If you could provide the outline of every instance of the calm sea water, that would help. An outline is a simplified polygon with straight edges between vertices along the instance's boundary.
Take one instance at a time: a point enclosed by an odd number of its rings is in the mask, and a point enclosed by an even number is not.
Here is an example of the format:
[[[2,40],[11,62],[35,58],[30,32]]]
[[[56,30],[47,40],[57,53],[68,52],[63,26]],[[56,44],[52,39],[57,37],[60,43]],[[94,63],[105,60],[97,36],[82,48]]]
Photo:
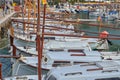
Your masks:
[[[2,77],[6,77],[10,75],[11,73],[11,65],[10,58],[0,58],[0,63],[2,63]],[[8,50],[8,48],[2,48],[4,49],[0,49],[0,55],[9,55]]]
[[[93,32],[98,32],[98,30],[99,26],[93,26],[80,24],[79,25],[75,25],[81,30]],[[112,51],[116,51],[116,50],[120,49],[120,40],[112,40],[108,39],[112,42],[112,45],[108,45],[110,46],[110,50]],[[100,32],[104,31],[105,29],[108,33],[109,31],[109,34],[116,35],[120,35],[120,29],[114,29],[101,27]],[[102,24],[109,25],[114,25],[113,28],[120,28],[120,22],[114,21],[108,21],[103,19]],[[78,13],[76,17],[76,15],[72,17],[76,18],[80,18],[87,19],[88,18],[95,19],[95,17],[92,17],[88,16],[88,13],[80,13],[79,15]],[[98,34],[94,34],[86,33],[86,35],[98,36]],[[100,24],[98,22],[85,22],[88,23],[93,23]],[[106,26],[109,27],[111,26]],[[120,39],[120,36],[119,37]]]
[[[7,37],[7,30],[3,30],[6,31],[0,35],[1,38],[0,43],[0,56],[3,55],[7,55],[11,54],[8,52],[9,50],[7,46],[8,46],[9,42],[8,40],[9,40]],[[6,77],[10,75],[11,73],[11,65],[10,58],[0,58],[0,62],[2,65],[2,77]]]

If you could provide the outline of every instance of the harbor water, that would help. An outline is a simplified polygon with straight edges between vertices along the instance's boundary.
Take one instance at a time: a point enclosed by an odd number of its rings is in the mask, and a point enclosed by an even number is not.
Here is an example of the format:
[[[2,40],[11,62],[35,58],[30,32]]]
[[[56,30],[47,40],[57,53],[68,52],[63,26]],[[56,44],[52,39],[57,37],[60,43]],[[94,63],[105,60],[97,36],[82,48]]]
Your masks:
[[[2,63],[2,71],[3,77],[9,76],[11,73],[11,67],[12,67],[10,62],[10,58],[0,58],[0,63]],[[98,27],[97,26],[93,26],[85,25],[86,24],[82,25],[84,24],[78,24],[80,25],[75,25],[78,29],[88,31],[94,32],[98,32]],[[115,51],[119,49],[120,49],[120,40],[110,40],[112,43],[112,45],[110,45],[110,51]],[[105,30],[109,32],[109,34],[119,35],[120,34],[120,30],[118,29],[114,29],[106,28],[102,27],[100,31],[104,31]],[[114,25],[114,28],[120,28],[120,22],[114,21],[108,21],[104,20],[103,19],[102,24]],[[0,49],[0,55],[8,55],[11,54],[7,51],[9,50],[7,46],[5,45],[7,44],[2,44],[5,46],[7,47],[5,47]],[[77,18],[82,18],[87,19],[88,17],[91,18],[95,18],[93,17],[89,17],[88,14],[89,13],[82,13],[78,14],[72,17]],[[85,33],[85,35],[90,35],[99,36],[96,34],[91,34]],[[5,41],[8,45],[9,44],[8,41],[9,39]],[[89,22],[92,23],[98,23],[96,22]],[[86,23],[88,23],[87,21]]]
[[[6,77],[11,75],[12,67],[11,69],[12,66],[10,60],[10,58],[0,58],[0,62],[2,65],[2,77]],[[0,50],[0,55],[9,55],[8,51],[8,47],[1,49]]]
[[[106,31],[110,34],[115,35],[119,35],[120,34],[120,21],[109,21],[106,19],[102,18],[102,19],[101,23],[97,22],[84,22],[87,24],[89,23],[94,24],[98,24],[98,25],[98,26],[94,26],[88,25],[82,24],[76,25],[77,29],[81,30],[82,31],[99,33],[97,32],[101,31],[99,32]],[[109,48],[110,51],[115,51],[120,49],[120,40],[114,40],[116,39],[112,40],[114,39],[109,39],[109,41],[113,44],[108,46],[110,46],[110,50]],[[73,18],[88,19],[88,18],[91,19],[96,19],[96,17],[93,17],[89,16],[87,12],[81,12],[81,13],[74,16],[73,17]],[[100,36],[97,34],[85,33],[85,35],[96,36]],[[99,26],[101,24],[102,25],[107,25],[105,27],[101,27]],[[119,38],[120,36],[117,37]]]
[[[7,30],[4,30],[4,32],[1,32],[0,37],[0,56],[3,55],[10,55],[9,50],[9,46],[8,48],[9,42],[8,35],[7,34]],[[4,58],[0,57],[0,62],[2,65],[2,77],[6,77],[11,75],[12,69],[12,65],[10,61],[12,60],[9,58]]]

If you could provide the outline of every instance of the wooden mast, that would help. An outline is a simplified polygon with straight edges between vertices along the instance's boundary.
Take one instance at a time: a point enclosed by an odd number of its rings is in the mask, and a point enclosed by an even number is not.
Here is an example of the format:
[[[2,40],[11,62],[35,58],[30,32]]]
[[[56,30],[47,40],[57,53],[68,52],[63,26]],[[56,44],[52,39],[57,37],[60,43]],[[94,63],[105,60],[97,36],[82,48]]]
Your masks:
[[[33,12],[34,16],[33,14],[34,21],[34,24],[36,23],[36,19],[34,19],[38,16],[35,15],[37,14],[36,5],[37,1],[35,0],[33,3],[33,7],[34,11],[33,9],[34,13]],[[36,26],[37,25],[33,25],[34,29],[34,32],[36,32]]]
[[[41,51],[40,47],[41,49],[40,44],[41,46],[40,35],[40,0],[38,0],[38,14],[37,18],[38,16],[37,21],[37,31],[36,44],[39,44],[37,45],[36,46],[38,53],[38,80],[41,80],[41,59],[42,55]]]
[[[35,4],[33,4],[37,1],[32,0],[34,1],[30,0],[25,0],[24,4],[23,8],[24,7],[23,13],[24,11],[24,17],[27,17],[28,21],[27,19],[27,22],[31,22],[30,19],[30,18],[35,17],[36,14],[34,13],[36,9]],[[25,22],[24,25],[24,30],[28,29],[26,30],[29,31],[29,24],[26,26]]]
[[[42,34],[42,38],[41,40],[40,33],[40,0],[38,0],[38,13],[37,26],[37,39],[36,37],[37,43],[35,43],[39,45],[37,45],[38,55],[38,80],[41,80],[42,71],[41,68],[41,63],[42,59],[41,61],[42,57],[43,48],[44,38],[44,34],[45,20],[46,6],[46,0],[44,0],[43,5],[44,3],[44,10],[43,21]]]
[[[43,16],[43,24],[42,31],[42,35],[41,46],[41,50],[40,50],[42,54],[43,50],[44,38],[44,34],[45,24],[45,20],[46,8],[46,4],[47,4],[46,0],[43,0],[44,9]],[[41,57],[42,57],[42,56],[41,55]]]

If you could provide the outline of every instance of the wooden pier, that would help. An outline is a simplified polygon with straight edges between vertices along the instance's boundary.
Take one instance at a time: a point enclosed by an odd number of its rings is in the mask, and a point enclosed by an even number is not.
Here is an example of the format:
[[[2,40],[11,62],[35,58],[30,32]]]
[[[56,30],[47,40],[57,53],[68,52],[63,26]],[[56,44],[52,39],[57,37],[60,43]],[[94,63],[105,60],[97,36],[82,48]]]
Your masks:
[[[15,13],[16,12],[13,12],[7,15],[4,16],[6,17],[0,17],[0,32],[2,27],[7,27],[9,24],[10,26],[11,18]]]

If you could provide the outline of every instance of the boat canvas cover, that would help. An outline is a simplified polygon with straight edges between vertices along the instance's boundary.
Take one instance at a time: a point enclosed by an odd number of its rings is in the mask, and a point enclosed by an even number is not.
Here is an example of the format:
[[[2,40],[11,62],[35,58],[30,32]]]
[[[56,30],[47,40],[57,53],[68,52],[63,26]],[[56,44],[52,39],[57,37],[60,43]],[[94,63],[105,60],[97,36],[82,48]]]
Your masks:
[[[71,54],[84,54],[80,52],[79,53],[77,52],[66,52],[62,51],[64,52],[50,52],[45,54],[48,56],[50,56],[48,57],[55,61],[73,61],[84,62],[88,62],[101,61],[101,59],[102,61],[101,56],[95,55],[81,56],[71,56]]]
[[[60,48],[65,49],[63,48],[70,49],[81,49],[90,50],[86,47],[89,47],[89,44],[82,41],[66,41],[68,42],[60,41],[51,41],[45,44],[45,46],[46,49],[59,49]]]

